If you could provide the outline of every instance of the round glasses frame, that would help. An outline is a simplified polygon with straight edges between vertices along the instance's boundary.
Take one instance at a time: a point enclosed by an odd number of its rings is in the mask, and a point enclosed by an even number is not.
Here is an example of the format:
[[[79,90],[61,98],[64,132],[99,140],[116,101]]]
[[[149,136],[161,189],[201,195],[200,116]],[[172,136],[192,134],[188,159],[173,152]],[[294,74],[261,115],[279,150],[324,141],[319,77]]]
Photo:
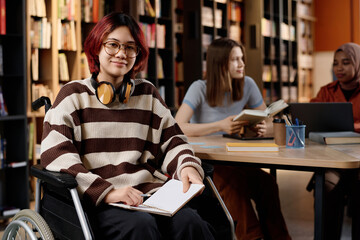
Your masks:
[[[139,47],[135,45],[136,51],[134,56],[129,56],[128,53],[127,46],[128,48],[129,44],[125,44],[115,43],[119,45],[118,50],[114,53],[113,54],[109,53],[109,50],[106,44],[112,41],[108,41],[103,43],[105,51],[108,55],[113,56],[114,56],[119,53],[121,49],[123,49],[125,53],[126,56],[130,58],[134,58],[139,54],[140,50],[140,48]],[[111,51],[114,49],[110,50]]]

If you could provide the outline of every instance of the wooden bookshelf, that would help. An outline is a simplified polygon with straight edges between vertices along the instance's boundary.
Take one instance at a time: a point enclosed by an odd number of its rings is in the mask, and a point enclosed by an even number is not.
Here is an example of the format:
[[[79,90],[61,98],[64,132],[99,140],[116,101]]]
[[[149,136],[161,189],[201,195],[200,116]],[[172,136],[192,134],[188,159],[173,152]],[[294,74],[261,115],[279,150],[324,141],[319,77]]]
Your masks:
[[[304,0],[298,2],[297,7],[297,25],[298,57],[298,96],[299,94],[298,101],[301,102],[309,102],[314,95],[313,90],[314,50],[314,28],[315,20],[313,12],[314,8],[313,5],[312,0]]]
[[[199,79],[203,79],[206,71],[206,52],[209,45],[215,38],[222,37],[231,37],[243,41],[244,39],[243,17],[244,13],[244,1],[226,0],[202,0],[198,1],[188,0],[183,0],[184,37],[183,42],[184,81],[185,91],[190,86],[192,82]],[[236,13],[234,13],[234,18],[228,18],[232,16],[227,12],[233,8],[231,7],[236,7],[238,12],[238,18],[236,18]],[[240,31],[240,33],[230,33],[231,28],[236,30],[234,31]],[[236,28],[231,26],[238,26]]]
[[[245,1],[245,28],[246,30],[245,43],[247,59],[246,74],[251,77],[256,81],[266,103],[269,104],[281,98],[288,102],[296,102],[298,98],[298,64],[296,30],[297,26],[296,7],[297,1],[289,0],[258,0],[250,1]]]
[[[25,23],[26,1],[22,0],[17,1],[1,0],[0,4],[3,17],[0,21],[2,22],[0,38],[0,45],[2,46],[0,84],[2,89],[3,101],[1,101],[1,109],[6,105],[6,113],[1,110],[0,122],[1,147],[0,164],[0,208],[5,206],[23,209],[29,207],[28,180],[29,175],[27,157],[27,128],[26,105],[26,80],[27,76],[26,61],[26,27]],[[0,220],[6,219],[13,216],[3,216],[0,212]],[[7,144],[4,146],[4,138]],[[15,164],[21,164],[17,168]]]
[[[31,4],[27,4],[26,15],[26,36],[27,52],[26,56],[27,76],[27,105],[26,109],[27,113],[29,128],[31,123],[33,132],[29,135],[33,138],[29,139],[30,153],[29,159],[31,164],[36,164],[38,160],[36,156],[36,144],[41,144],[42,125],[44,114],[44,107],[37,111],[31,110],[31,103],[38,98],[42,96],[47,96],[53,102],[62,85],[69,81],[81,79],[80,72],[81,74],[81,59],[80,61],[82,47],[81,42],[81,0],[70,1],[74,4],[61,6],[57,0],[36,0]],[[31,184],[32,191],[36,188],[34,179]],[[65,68],[58,66],[65,59]],[[64,78],[63,76],[69,76]]]

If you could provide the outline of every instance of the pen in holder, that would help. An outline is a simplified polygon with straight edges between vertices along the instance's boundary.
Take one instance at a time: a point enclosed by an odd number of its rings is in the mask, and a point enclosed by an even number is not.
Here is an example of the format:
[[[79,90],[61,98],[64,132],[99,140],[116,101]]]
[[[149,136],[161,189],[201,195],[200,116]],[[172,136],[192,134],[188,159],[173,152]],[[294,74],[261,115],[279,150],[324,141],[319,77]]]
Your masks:
[[[286,125],[286,148],[304,148],[305,146],[305,129],[306,125]]]

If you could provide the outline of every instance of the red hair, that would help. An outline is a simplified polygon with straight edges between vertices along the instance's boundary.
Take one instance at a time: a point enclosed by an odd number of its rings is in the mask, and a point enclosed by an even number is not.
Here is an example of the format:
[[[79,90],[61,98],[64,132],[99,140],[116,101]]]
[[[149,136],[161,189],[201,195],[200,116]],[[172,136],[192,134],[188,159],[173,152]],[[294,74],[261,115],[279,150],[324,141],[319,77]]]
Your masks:
[[[125,26],[129,28],[131,34],[140,50],[135,62],[134,66],[128,74],[132,78],[146,66],[149,53],[149,51],[142,31],[138,24],[134,19],[134,18],[126,14],[113,12],[103,17],[95,26],[89,34],[84,43],[84,51],[87,57],[89,65],[90,71],[92,73],[98,74],[100,70],[100,66],[99,59],[98,55],[101,49],[104,39],[113,31],[117,28],[121,26]]]

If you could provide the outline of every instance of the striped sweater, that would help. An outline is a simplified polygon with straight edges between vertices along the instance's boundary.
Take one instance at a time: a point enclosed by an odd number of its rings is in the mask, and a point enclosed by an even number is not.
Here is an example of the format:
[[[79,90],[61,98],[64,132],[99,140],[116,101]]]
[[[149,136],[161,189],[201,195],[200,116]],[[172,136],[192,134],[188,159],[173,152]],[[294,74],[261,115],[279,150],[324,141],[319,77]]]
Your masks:
[[[127,104],[120,103],[117,96],[116,101],[107,106],[100,103],[95,96],[95,91],[91,85],[90,79],[69,82],[60,91],[53,105],[46,115],[44,121],[43,134],[41,148],[41,164],[48,170],[68,173],[76,177],[80,196],[98,205],[111,189],[132,186],[145,193],[155,191],[165,182],[166,178],[157,168],[163,173],[180,180],[180,173],[183,168],[189,166],[195,167],[203,177],[203,172],[200,159],[194,156],[191,146],[187,143],[187,139],[178,126],[155,87],[147,80],[135,80],[135,89]]]

